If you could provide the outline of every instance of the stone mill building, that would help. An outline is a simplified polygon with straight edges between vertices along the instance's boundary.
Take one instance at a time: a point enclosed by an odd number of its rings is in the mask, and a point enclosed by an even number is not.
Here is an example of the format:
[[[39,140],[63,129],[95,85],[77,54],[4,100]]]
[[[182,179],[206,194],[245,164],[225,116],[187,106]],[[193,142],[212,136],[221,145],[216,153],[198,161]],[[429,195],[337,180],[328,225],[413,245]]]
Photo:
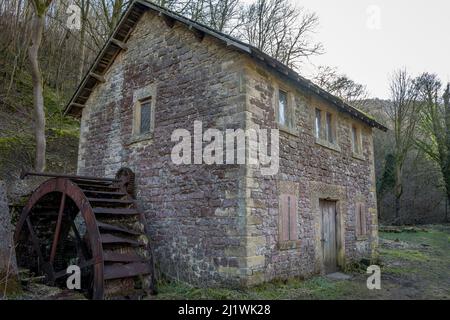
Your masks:
[[[78,174],[111,177],[123,166],[132,169],[135,174],[136,197],[145,212],[157,269],[167,276],[201,286],[246,286],[276,279],[327,273],[343,268],[354,260],[375,255],[378,240],[375,175],[372,130],[385,128],[366,115],[315,85],[284,65],[251,46],[145,1],[133,1],[66,108],[66,113],[81,119]],[[195,121],[201,121],[204,129],[213,128],[221,130],[258,128],[279,129],[279,171],[272,175],[264,175],[252,164],[174,164],[170,157],[175,143],[170,138],[176,129],[193,130]]]

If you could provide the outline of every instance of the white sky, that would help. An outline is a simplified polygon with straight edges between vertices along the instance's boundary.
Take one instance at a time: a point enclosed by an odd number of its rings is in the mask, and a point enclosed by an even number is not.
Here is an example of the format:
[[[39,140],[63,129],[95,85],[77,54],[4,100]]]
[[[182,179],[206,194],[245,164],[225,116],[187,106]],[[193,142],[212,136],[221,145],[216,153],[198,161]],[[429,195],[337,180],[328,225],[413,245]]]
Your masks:
[[[437,73],[443,82],[450,82],[450,0],[301,0],[293,1],[298,5],[317,13],[320,19],[320,26],[313,38],[323,43],[325,51],[324,55],[310,59],[312,64],[338,67],[339,72],[344,73],[357,82],[367,85],[368,89],[372,97],[389,98],[389,82],[390,76],[394,70],[404,67],[415,76],[424,71]],[[379,29],[368,27],[377,25],[374,14],[378,7],[380,12]],[[305,66],[304,75],[309,76],[312,69],[311,66]]]

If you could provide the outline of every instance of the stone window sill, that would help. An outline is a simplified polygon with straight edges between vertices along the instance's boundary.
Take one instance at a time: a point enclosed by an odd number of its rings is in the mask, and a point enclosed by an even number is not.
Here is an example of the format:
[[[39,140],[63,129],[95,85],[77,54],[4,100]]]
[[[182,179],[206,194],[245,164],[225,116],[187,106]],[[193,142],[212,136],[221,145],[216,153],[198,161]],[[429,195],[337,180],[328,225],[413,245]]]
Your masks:
[[[299,137],[299,133],[297,129],[295,129],[279,124],[278,123],[278,128],[280,131],[288,134],[295,137]]]
[[[368,236],[356,236],[356,241],[366,241],[368,240]]]
[[[363,154],[359,153],[352,152],[352,157],[359,160],[364,161],[366,160]]]
[[[326,148],[337,152],[341,152],[341,148],[335,143],[331,143],[323,139],[317,138],[316,139],[316,144],[320,145]]]
[[[151,141],[153,140],[153,133],[148,133],[150,134],[138,135],[134,136],[129,139],[127,143],[128,146],[138,143],[142,142]]]
[[[278,248],[283,251],[296,249],[300,248],[301,241],[299,240],[292,240],[290,241],[280,241],[278,244]]]

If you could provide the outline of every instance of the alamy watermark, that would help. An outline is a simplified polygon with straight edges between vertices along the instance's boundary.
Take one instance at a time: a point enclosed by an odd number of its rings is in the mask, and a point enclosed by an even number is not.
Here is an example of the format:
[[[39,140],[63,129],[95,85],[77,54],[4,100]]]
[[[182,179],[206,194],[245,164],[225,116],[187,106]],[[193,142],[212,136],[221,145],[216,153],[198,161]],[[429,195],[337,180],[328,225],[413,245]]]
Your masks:
[[[171,141],[176,143],[172,150],[171,155],[172,162],[177,165],[205,164],[208,165],[253,165],[260,169],[262,175],[266,176],[271,175],[276,175],[279,170],[279,131],[276,129],[259,129],[259,128],[243,130],[244,129],[228,129],[224,132],[217,129],[208,129],[203,133],[203,123],[200,121],[194,121],[193,133],[186,129],[178,129],[173,132],[171,136]]]
[[[69,15],[69,16],[66,21],[66,27],[70,30],[80,30],[81,28],[81,8],[74,4],[70,4],[72,5],[69,5],[65,13]]]
[[[372,274],[368,277],[366,285],[369,290],[375,290],[373,289],[380,290],[381,288],[381,270],[379,266],[377,265],[372,265],[367,268],[367,274]]]
[[[66,270],[66,274],[70,274],[67,279],[66,284],[66,285],[69,290],[80,290],[81,288],[81,270],[79,266],[75,265],[70,265]]]

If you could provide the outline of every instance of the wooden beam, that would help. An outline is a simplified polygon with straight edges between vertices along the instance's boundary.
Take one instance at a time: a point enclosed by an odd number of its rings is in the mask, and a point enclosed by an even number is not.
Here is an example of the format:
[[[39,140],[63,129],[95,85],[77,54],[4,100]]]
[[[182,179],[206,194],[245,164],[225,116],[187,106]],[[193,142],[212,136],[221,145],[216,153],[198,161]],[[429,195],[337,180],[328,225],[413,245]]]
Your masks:
[[[205,36],[205,33],[202,31],[195,28],[191,25],[190,24],[189,29],[192,31],[199,42],[202,42]]]
[[[175,24],[176,20],[166,15],[161,12],[159,14],[163,19],[166,24],[169,28],[173,28]]]
[[[97,74],[93,72],[92,71],[89,75],[94,78],[98,81],[102,83],[105,83],[106,81],[104,77],[104,76]]]
[[[128,50],[128,46],[123,42],[116,39],[111,39],[111,43],[125,51]]]

